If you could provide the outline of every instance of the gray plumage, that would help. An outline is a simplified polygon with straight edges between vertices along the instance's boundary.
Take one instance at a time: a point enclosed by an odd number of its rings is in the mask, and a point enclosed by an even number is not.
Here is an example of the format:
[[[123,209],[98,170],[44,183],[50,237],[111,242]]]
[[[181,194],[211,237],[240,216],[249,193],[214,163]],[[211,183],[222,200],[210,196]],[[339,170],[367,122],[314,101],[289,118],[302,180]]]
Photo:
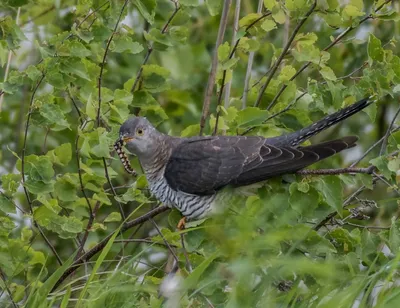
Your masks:
[[[148,180],[150,190],[155,197],[168,206],[175,207],[188,219],[195,219],[204,217],[214,205],[219,191],[226,186],[243,186],[259,182],[282,174],[293,173],[323,159],[331,156],[343,150],[355,146],[358,137],[351,136],[303,147],[299,144],[329,127],[356,113],[373,102],[367,98],[328,116],[311,125],[296,132],[272,138],[265,138],[257,136],[223,136],[180,138],[165,135],[156,130],[145,118],[135,117],[126,121],[120,128],[120,140],[124,141],[130,152],[137,155]]]

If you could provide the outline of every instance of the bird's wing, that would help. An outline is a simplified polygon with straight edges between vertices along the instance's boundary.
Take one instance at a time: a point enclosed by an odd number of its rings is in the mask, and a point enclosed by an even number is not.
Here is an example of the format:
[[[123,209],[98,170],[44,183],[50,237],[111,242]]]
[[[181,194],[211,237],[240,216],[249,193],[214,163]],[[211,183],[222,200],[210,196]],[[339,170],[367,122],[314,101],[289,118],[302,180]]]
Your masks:
[[[273,146],[268,144],[268,140],[261,137],[229,136],[219,136],[190,139],[180,144],[172,152],[166,167],[164,175],[171,188],[188,193],[202,195],[212,194],[226,185],[242,186],[258,182],[274,176],[297,171],[322,159],[330,156],[344,149],[354,146],[357,137],[348,137],[306,147]]]

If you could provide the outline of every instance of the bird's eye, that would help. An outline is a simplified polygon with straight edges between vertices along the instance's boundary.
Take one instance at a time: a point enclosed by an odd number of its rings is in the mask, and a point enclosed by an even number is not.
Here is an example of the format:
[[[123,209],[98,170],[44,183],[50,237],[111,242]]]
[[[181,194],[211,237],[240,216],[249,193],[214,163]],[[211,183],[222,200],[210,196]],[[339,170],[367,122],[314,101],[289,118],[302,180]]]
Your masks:
[[[142,128],[138,128],[136,132],[137,135],[142,136],[144,132]]]

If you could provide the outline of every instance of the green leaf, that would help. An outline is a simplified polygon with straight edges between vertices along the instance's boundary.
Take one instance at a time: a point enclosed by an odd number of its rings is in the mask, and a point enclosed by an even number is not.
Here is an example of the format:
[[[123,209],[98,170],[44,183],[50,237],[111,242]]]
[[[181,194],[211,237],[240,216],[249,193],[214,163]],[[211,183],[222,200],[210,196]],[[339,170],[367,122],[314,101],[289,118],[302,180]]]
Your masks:
[[[220,14],[221,10],[221,0],[206,0],[206,5],[209,12],[211,16],[215,16]]]
[[[55,190],[55,196],[62,201],[64,201],[68,202],[76,200],[78,198],[77,194],[77,190],[79,181],[78,175],[74,174],[67,173],[57,178],[56,182],[54,186]]]
[[[279,77],[278,75],[278,80],[284,82],[288,81],[295,75],[296,71],[292,66],[288,65],[284,66],[280,73]]]
[[[384,58],[384,51],[381,44],[381,41],[372,34],[369,35],[368,46],[368,53],[370,65],[374,62],[372,61],[382,62]]]
[[[365,13],[361,11],[360,10],[359,8],[353,5],[349,4],[345,6],[342,12],[342,15],[344,19],[349,20],[353,19],[353,18],[365,15]]]
[[[52,150],[47,152],[46,156],[49,157],[50,161],[54,164],[60,165],[61,166],[65,166],[69,163],[72,158],[72,151],[71,144],[69,143],[65,143]]]
[[[335,81],[337,78],[335,74],[331,68],[327,66],[323,66],[319,71],[320,73],[324,78],[326,80]]]
[[[144,89],[150,92],[160,92],[169,89],[168,79],[170,74],[168,70],[163,67],[156,65],[142,65],[143,70],[142,74],[143,82],[143,89]]]
[[[118,222],[122,220],[121,215],[119,212],[113,212],[109,214],[104,220],[104,222]]]
[[[276,24],[273,20],[267,19],[266,20],[262,22],[261,27],[264,31],[268,32],[272,30],[277,28]]]
[[[20,185],[21,178],[21,174],[15,174],[12,173],[8,174],[3,174],[1,177],[1,186],[5,191],[7,195],[13,195],[17,190]]]
[[[377,157],[369,161],[371,164],[378,168],[378,169],[386,179],[391,179],[392,173],[389,168],[388,165],[388,161],[387,157],[383,156],[379,156],[381,157]]]
[[[236,122],[237,122],[237,126],[241,128],[245,128],[262,124],[264,120],[268,117],[269,113],[270,112],[254,107],[249,107],[247,108],[242,110],[237,113]]]
[[[9,213],[16,213],[16,209],[12,201],[6,196],[1,193],[0,196],[0,211],[1,211],[6,214]]]
[[[343,204],[343,198],[342,194],[343,188],[339,177],[332,175],[326,176],[322,178],[318,179],[316,187],[322,194],[327,204],[337,211],[341,216]]]
[[[239,26],[242,27],[246,27],[252,24],[263,15],[259,14],[261,13],[251,13],[247,15],[239,20]]]
[[[134,3],[138,9],[141,15],[151,24],[153,24],[154,20],[155,12],[157,4],[157,1],[155,0],[134,0]]]
[[[105,192],[98,192],[100,193],[96,193],[93,195],[93,199],[99,201],[100,201],[101,204],[110,205],[112,204],[109,198]]]
[[[309,189],[304,193],[305,188],[303,183],[303,186],[295,182],[290,185],[290,195],[289,202],[292,208],[298,212],[298,213],[303,214],[312,213],[313,210],[317,208],[319,201],[319,195],[317,191],[313,188]]]
[[[285,13],[283,9],[279,9],[278,11],[272,13],[272,16],[275,21],[280,24],[284,24],[286,21],[286,17]]]
[[[58,55],[61,56],[66,56],[70,57],[70,56],[74,57],[85,58],[90,56],[91,55],[91,51],[86,48],[83,44],[75,40],[71,41],[72,40],[67,40],[59,47],[58,51]]]
[[[117,53],[128,52],[132,54],[137,54],[143,51],[144,49],[142,45],[140,43],[132,41],[132,38],[127,35],[120,35],[118,36],[113,38],[112,42],[110,44],[110,50]]]
[[[220,45],[218,48],[218,59],[221,63],[222,62],[228,59],[230,52],[230,46],[228,42],[224,42],[226,43]]]
[[[65,118],[64,114],[62,110],[59,105],[50,103],[44,103],[39,110],[40,115],[46,120],[43,124],[47,126],[52,126],[52,130],[58,131],[66,129],[70,129],[70,125]]]
[[[313,45],[309,45],[308,43],[304,44],[303,43],[299,43],[297,47],[297,50],[292,50],[292,53],[297,62],[307,62],[309,61],[315,64],[319,65],[320,61],[320,52],[318,48],[317,48]]]

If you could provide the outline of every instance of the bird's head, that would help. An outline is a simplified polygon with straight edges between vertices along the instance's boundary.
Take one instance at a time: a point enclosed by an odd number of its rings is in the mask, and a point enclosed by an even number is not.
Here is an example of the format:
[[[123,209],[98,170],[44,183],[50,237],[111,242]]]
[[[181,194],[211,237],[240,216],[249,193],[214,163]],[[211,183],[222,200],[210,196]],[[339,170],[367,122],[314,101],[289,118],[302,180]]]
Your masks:
[[[120,129],[120,138],[126,145],[126,146],[131,153],[141,157],[147,156],[153,154],[156,150],[159,145],[159,140],[161,135],[151,124],[146,118],[140,117],[133,117],[124,122]]]

